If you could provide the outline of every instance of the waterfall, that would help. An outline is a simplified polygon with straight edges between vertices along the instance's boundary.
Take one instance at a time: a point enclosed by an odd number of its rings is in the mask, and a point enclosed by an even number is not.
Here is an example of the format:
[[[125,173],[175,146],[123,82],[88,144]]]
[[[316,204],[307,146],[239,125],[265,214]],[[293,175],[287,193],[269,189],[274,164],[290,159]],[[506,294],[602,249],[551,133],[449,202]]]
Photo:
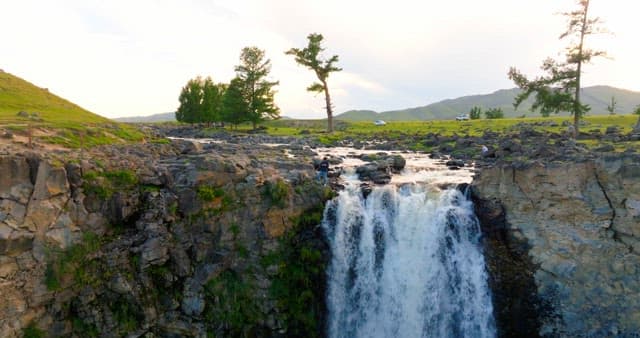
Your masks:
[[[328,272],[328,287],[327,304],[329,312],[327,332],[329,337],[474,337],[496,337],[490,292],[487,283],[487,275],[480,245],[480,229],[470,201],[456,189],[440,191],[423,184],[391,185],[377,187],[365,198],[356,184],[347,186],[326,208],[323,223],[332,251],[332,259]]]

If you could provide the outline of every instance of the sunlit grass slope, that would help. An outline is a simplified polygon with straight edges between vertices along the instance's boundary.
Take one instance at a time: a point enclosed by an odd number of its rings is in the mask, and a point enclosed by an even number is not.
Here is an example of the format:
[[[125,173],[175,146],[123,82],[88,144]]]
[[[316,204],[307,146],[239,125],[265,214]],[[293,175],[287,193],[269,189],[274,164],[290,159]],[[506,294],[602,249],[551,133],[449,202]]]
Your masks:
[[[71,148],[86,147],[105,144],[129,142],[136,142],[143,139],[143,135],[130,126],[118,123],[93,113],[69,101],[50,93],[47,89],[39,87],[14,75],[0,71],[0,125],[18,134],[26,134],[29,127],[36,142],[57,144]]]
[[[90,112],[71,102],[57,96],[51,93],[46,89],[38,87],[14,75],[4,72],[0,72],[0,122],[13,122],[22,120],[17,116],[18,112],[23,111],[30,113],[35,113],[45,122],[67,122],[90,123],[109,123],[110,120]]]

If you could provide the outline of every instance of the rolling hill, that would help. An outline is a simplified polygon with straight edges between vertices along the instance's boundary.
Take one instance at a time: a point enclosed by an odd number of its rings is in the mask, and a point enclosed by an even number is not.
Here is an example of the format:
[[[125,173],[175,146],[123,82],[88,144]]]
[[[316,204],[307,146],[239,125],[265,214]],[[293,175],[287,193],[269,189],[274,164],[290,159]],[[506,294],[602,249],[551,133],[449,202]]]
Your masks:
[[[18,115],[19,112],[24,112],[36,116],[43,121],[48,122],[103,123],[110,123],[108,119],[93,113],[71,102],[53,94],[45,88],[41,88],[25,80],[4,71],[0,71],[0,122],[10,122],[22,119]]]
[[[513,106],[514,99],[520,89],[515,88],[499,90],[490,94],[466,96],[453,99],[448,99],[425,106],[378,113],[370,110],[354,110],[345,112],[336,116],[336,119],[359,121],[365,121],[381,119],[391,121],[412,120],[452,119],[459,114],[468,112],[473,106],[478,106],[485,110],[489,108],[501,108],[504,112],[506,117],[518,117],[524,115],[531,117],[536,117],[540,114],[530,110],[532,100],[525,101],[516,111]],[[640,102],[640,92],[636,92],[607,86],[594,86],[584,88],[582,92],[583,102],[591,106],[590,115],[605,115],[609,113],[606,109],[613,96],[617,102],[615,113],[620,114],[629,114]]]
[[[147,116],[139,116],[125,117],[115,118],[114,120],[119,122],[132,123],[142,123],[163,122],[167,122],[176,121],[175,112],[170,112],[168,113],[163,113],[155,114]]]

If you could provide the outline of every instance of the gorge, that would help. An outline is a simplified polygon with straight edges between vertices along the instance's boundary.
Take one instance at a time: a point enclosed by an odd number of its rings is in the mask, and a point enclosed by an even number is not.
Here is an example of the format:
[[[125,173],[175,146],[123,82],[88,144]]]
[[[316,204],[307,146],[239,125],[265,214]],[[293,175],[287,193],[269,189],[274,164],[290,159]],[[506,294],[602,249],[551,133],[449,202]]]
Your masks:
[[[39,332],[46,336],[92,337],[321,336],[341,337],[398,334],[409,336],[450,336],[547,337],[633,337],[640,329],[640,244],[640,160],[637,154],[604,154],[578,161],[535,160],[526,163],[504,162],[481,166],[469,186],[439,182],[433,185],[392,182],[403,175],[393,173],[390,184],[361,186],[332,182],[338,193],[315,183],[312,159],[317,153],[299,139],[257,139],[203,144],[177,140],[166,143],[102,147],[87,155],[28,153],[6,150],[0,155],[0,196],[1,200],[0,253],[0,332],[7,337],[19,337],[28,332]],[[360,260],[358,271],[336,263],[336,232],[349,224],[338,209],[359,219],[370,237],[356,240],[364,256],[344,255],[344,260]],[[396,156],[378,155],[365,158],[371,179],[401,169]],[[413,277],[429,283],[401,280],[397,291],[373,282]],[[427,246],[437,261],[407,260]],[[422,301],[436,298],[444,310],[431,313]],[[436,283],[452,293],[427,296]],[[455,275],[438,261],[460,262]],[[352,293],[345,293],[335,285],[350,282]],[[358,288],[367,281],[383,293]],[[400,245],[389,240],[396,236],[413,240]],[[421,233],[409,226],[421,224],[431,232]],[[459,246],[476,248],[460,257]],[[263,146],[258,143],[284,143],[288,146]],[[460,192],[467,187],[473,204]],[[353,275],[341,281],[333,279],[340,274]],[[444,211],[435,213],[429,205],[436,205]],[[403,320],[420,315],[420,319],[410,323]],[[349,302],[334,301],[341,297],[350,298]]]

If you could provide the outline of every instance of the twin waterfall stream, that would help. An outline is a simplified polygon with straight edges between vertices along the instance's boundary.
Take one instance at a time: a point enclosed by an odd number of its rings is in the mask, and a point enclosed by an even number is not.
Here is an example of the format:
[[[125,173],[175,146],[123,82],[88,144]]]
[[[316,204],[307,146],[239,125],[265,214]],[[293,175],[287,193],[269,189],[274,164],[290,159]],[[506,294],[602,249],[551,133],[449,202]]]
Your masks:
[[[465,170],[451,171],[424,157],[409,158],[404,154],[408,164],[403,173],[395,176],[389,185],[375,186],[366,199],[360,189],[360,183],[345,161],[344,188],[327,206],[322,224],[332,251],[332,257],[328,272],[328,337],[496,337],[496,332],[490,291],[487,284],[487,274],[480,244],[480,229],[471,203],[465,195],[455,188],[455,184],[470,181],[471,173]],[[440,188],[448,184],[450,188]]]

